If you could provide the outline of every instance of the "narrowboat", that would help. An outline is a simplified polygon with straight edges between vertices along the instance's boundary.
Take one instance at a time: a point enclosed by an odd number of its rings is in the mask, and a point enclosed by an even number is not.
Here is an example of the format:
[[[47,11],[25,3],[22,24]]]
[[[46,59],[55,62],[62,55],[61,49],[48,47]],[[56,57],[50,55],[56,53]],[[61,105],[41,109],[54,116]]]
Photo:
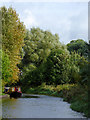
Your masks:
[[[11,95],[10,96],[10,98],[14,97],[12,98],[17,98],[22,96],[21,88],[19,87],[5,87],[4,93]]]

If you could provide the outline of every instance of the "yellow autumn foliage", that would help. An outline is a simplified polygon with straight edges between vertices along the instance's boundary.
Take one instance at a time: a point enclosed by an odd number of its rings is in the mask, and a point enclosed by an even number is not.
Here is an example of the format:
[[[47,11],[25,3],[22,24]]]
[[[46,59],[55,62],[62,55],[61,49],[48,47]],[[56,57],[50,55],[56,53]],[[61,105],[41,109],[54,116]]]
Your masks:
[[[14,9],[10,7],[7,9],[6,7],[2,7],[3,8],[0,8],[1,13],[2,11],[2,48],[5,53],[9,56],[10,64],[10,68],[12,72],[12,77],[10,77],[11,83],[13,83],[17,81],[18,81],[19,70],[17,66],[17,63],[18,65],[21,59],[20,52],[20,50],[24,44],[25,28],[24,24],[22,22],[21,23],[19,18],[18,15]]]

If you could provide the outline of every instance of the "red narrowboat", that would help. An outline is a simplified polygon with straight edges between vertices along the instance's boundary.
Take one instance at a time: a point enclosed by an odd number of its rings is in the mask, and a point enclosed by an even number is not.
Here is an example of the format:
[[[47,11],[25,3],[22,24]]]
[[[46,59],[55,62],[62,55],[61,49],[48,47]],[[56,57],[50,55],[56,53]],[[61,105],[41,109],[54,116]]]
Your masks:
[[[11,97],[16,98],[23,96],[22,95],[21,89],[18,85],[18,87],[5,87],[4,93],[11,95],[10,96],[10,98],[13,98]]]

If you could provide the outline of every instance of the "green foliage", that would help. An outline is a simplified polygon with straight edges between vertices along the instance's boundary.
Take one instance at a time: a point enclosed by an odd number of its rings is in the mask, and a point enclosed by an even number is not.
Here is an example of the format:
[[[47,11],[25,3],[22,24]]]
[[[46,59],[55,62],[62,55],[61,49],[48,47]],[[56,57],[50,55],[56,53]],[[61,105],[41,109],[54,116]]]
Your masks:
[[[69,75],[70,83],[80,83],[81,79],[82,81],[80,73],[81,67],[85,65],[87,62],[87,61],[82,55],[82,57],[78,54],[74,52],[72,52],[68,60],[67,70],[68,70]]]
[[[8,55],[3,52],[2,53],[2,81],[3,85],[8,84],[6,83],[10,83],[10,77],[12,77],[12,71],[10,69],[10,61]]]
[[[78,112],[86,113],[84,114],[88,116],[88,103],[87,102],[79,101],[80,100],[76,101],[73,103],[72,103],[70,107],[74,110]],[[86,97],[85,95],[84,97]]]
[[[81,67],[87,63],[87,62],[83,56],[82,58],[79,54],[72,52],[70,56],[67,51],[64,49],[57,49],[55,52],[55,50],[51,52],[50,56],[47,59],[47,61],[45,65],[46,67],[45,73],[44,74],[45,78],[44,78],[46,83],[49,84],[57,85],[60,84],[71,83],[69,84],[74,83],[80,83],[82,81],[80,73]]]
[[[47,58],[50,54],[52,50],[57,49],[61,47],[62,47],[60,41],[59,43],[59,38],[57,34],[54,35],[52,34],[48,31],[44,31],[39,28],[33,28],[29,31],[28,29],[26,32],[26,36],[24,42],[25,42],[25,46],[23,48],[24,56],[22,61],[19,66],[22,71],[22,75],[21,78],[23,81],[24,83],[24,79],[25,81],[27,77],[27,82],[29,82],[29,84],[32,84],[36,86],[36,85],[40,85],[44,79],[44,72],[46,68],[45,65],[46,60],[47,62]]]
[[[82,92],[84,93],[80,93],[82,94],[76,96],[74,99],[74,100],[71,105],[70,107],[74,110],[78,112],[80,112],[84,113],[85,116],[90,117],[88,110],[88,93]],[[79,97],[78,98],[78,96],[79,96]]]
[[[29,31],[28,29],[26,32],[26,36],[24,40],[25,44],[23,48],[23,50],[24,56],[22,61],[19,66],[22,72],[21,79],[23,84],[25,84],[33,86],[37,86],[44,82],[49,85],[56,85],[68,83],[72,84],[75,83],[82,83],[82,76],[80,73],[82,66],[83,66],[87,63],[85,58],[79,54],[75,52],[71,52],[71,55],[64,44],[63,46],[59,41],[59,38],[57,34],[54,35],[52,34],[48,31],[44,31],[39,28],[33,28]],[[82,40],[77,40],[77,43],[80,42],[85,42]],[[74,43],[76,43],[76,41],[71,41],[72,45]]]
[[[79,40],[73,40],[69,43],[67,44],[67,48],[70,52],[70,53],[75,51],[76,52],[80,54],[82,57],[82,55],[86,57],[88,57],[88,52],[89,54],[88,47],[88,43],[81,39],[77,39]]]
[[[50,53],[51,49],[54,49],[55,47],[59,47],[60,45],[58,36],[54,35],[53,35],[49,32],[48,31],[44,31],[38,28],[32,28],[29,32],[27,29],[25,40],[24,38],[25,44],[25,46],[23,48],[25,54],[22,62],[24,67],[27,63],[28,65],[32,63],[37,67],[41,65],[41,63],[45,61],[47,57]]]
[[[46,85],[46,83],[42,83],[40,86],[36,87],[31,87],[29,86],[23,89],[22,87],[23,92],[27,93],[31,94],[29,93],[34,94],[44,94],[49,95],[56,96],[60,97],[61,96],[61,92],[65,90],[69,90],[73,87],[77,85],[71,84],[67,84],[59,85],[56,87],[52,85]],[[59,95],[59,93],[60,93],[60,94]]]
[[[2,14],[2,20],[1,18],[2,26],[2,48],[5,54],[8,55],[8,59],[10,59],[6,61],[9,61],[9,65],[11,72],[12,70],[12,74],[9,78],[11,81],[11,83],[14,83],[18,81],[19,70],[17,66],[17,63],[18,65],[21,59],[21,55],[20,54],[21,49],[24,44],[23,39],[24,39],[25,31],[25,27],[18,17],[18,15],[14,9],[10,7],[7,9],[6,7],[2,7],[1,6],[0,11]],[[7,68],[6,71],[8,74]]]
[[[63,72],[67,69],[66,67],[67,65],[66,60],[68,55],[68,51],[65,50],[65,49],[59,48],[61,49],[57,49],[51,52],[50,56],[47,58],[47,61],[45,67],[46,65],[46,70],[44,76],[45,74],[45,82],[48,84],[52,84],[56,85],[65,83],[66,81],[65,80],[67,79]]]
[[[84,85],[88,85],[89,75],[88,64],[90,63],[87,63],[83,65],[80,70],[79,74],[81,75],[81,79],[80,84]]]

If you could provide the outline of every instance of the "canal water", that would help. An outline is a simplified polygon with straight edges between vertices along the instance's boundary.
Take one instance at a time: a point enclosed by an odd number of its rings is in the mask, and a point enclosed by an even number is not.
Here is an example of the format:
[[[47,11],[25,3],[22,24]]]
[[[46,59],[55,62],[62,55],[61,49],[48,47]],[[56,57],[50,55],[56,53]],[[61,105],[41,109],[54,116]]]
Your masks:
[[[49,96],[43,95],[24,95],[24,97],[16,99],[4,98],[2,101],[2,117],[5,118],[84,118],[82,114],[71,110],[70,108],[70,104],[66,103],[68,102],[63,102],[63,99],[62,98]]]

